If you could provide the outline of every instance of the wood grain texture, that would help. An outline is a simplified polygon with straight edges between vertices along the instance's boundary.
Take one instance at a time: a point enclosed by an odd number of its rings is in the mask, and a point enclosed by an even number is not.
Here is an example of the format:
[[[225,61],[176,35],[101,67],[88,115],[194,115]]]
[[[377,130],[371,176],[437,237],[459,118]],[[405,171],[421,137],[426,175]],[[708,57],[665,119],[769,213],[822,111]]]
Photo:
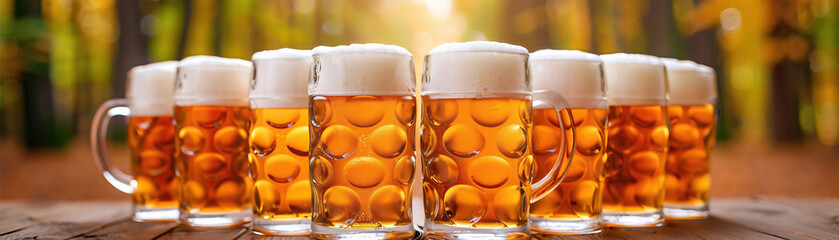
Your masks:
[[[156,238],[156,240],[179,239],[205,239],[209,240],[216,239],[236,239],[245,234],[250,234],[250,229],[246,227],[227,228],[217,229],[196,229],[179,226],[166,233]]]
[[[754,198],[746,200],[716,200],[711,202],[711,211],[714,216],[743,224],[763,232],[789,239],[839,239],[839,200],[833,199],[808,199],[786,198]]]
[[[661,228],[617,228],[607,227],[599,234],[567,236],[534,235],[533,239],[568,239],[577,240],[600,239],[839,239],[839,199],[763,198],[752,198],[748,199],[730,199],[712,200],[711,205],[712,218],[701,220],[670,220]],[[309,239],[305,236],[291,237],[263,236],[253,234],[249,228],[245,227],[218,229],[193,229],[179,226],[175,223],[144,223],[134,222],[129,219],[130,205],[126,202],[50,202],[0,201],[0,239],[187,239],[298,240]]]
[[[306,236],[287,236],[289,237],[283,236],[264,236],[250,233],[246,233],[239,237],[237,240],[306,240],[310,239]]]
[[[25,202],[13,208],[12,217],[0,219],[0,226],[4,226],[0,235],[0,239],[28,239],[32,238],[45,239],[66,239],[121,218],[126,218],[130,213],[130,206],[125,202],[63,202],[57,203],[35,202]]]
[[[92,238],[99,239],[127,240],[132,239],[154,239],[169,232],[178,225],[177,223],[171,222],[135,222],[128,218],[115,221],[91,230],[71,239],[88,239]]]

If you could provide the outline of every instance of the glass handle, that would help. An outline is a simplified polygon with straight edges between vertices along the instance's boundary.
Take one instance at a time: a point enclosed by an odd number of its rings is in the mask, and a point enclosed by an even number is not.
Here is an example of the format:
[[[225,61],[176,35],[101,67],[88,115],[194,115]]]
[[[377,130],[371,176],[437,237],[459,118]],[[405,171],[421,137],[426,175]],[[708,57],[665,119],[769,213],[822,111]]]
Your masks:
[[[125,193],[132,193],[135,188],[131,186],[132,176],[118,169],[111,161],[107,146],[107,132],[109,124],[113,116],[130,116],[130,110],[127,106],[127,99],[111,99],[102,104],[97,110],[94,116],[91,128],[91,142],[92,150],[95,161],[102,172],[106,180],[117,189]]]
[[[572,138],[568,140],[564,128],[561,137],[561,141],[558,158],[555,164],[544,178],[532,184],[532,192],[536,193],[531,198],[531,203],[538,201],[549,193],[561,183],[571,165],[574,155],[574,151],[576,144],[576,132],[574,124],[574,120],[570,110],[568,102],[559,94],[553,91],[541,90],[534,92],[533,106],[546,105],[551,106],[555,111],[561,127],[569,126]],[[567,141],[571,141],[570,150],[568,154],[569,157],[564,169],[560,169],[563,164],[563,157],[568,149],[566,149]],[[563,109],[567,109],[569,124],[565,126],[563,118],[561,113]]]

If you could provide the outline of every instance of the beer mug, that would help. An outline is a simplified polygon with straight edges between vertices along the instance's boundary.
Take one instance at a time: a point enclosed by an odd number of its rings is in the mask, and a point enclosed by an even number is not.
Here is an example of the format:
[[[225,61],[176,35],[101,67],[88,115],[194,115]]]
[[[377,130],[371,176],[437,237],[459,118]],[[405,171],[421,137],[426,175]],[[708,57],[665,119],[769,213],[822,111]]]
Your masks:
[[[606,175],[603,194],[603,218],[607,226],[625,226],[629,227],[652,226],[661,226],[663,222],[662,210],[664,197],[664,181],[669,132],[666,108],[668,93],[667,80],[663,63],[656,57],[644,55],[619,53],[615,54],[602,55],[604,74],[608,85],[607,94],[609,108],[607,129],[608,135],[607,161],[605,167]]]
[[[531,191],[544,191],[553,188],[560,182],[565,170],[558,167],[567,161],[558,154],[546,177],[534,183],[535,164],[532,152],[532,106],[554,106],[555,114],[568,106],[559,94],[548,91],[533,93],[528,70],[528,51],[522,47],[503,43],[481,42],[448,43],[435,47],[425,58],[422,89],[423,118],[420,136],[422,158],[426,237],[433,239],[472,238],[508,239],[526,238],[531,234],[528,220],[530,203],[546,194],[532,195]],[[556,152],[566,152],[566,146],[574,146],[574,140],[561,133]]]
[[[567,99],[574,121],[563,121],[568,127],[561,125],[558,117],[553,109],[534,106],[533,115],[533,155],[537,164],[536,179],[540,179],[547,175],[548,166],[556,160],[558,154],[569,158],[567,153],[555,151],[560,135],[571,133],[565,129],[573,124],[576,129],[576,147],[572,149],[574,157],[561,184],[555,189],[546,189],[550,192],[543,198],[533,203],[530,210],[531,229],[540,233],[571,234],[600,233],[602,222],[601,218],[602,194],[604,175],[606,133],[605,129],[607,114],[606,87],[602,72],[602,62],[597,55],[578,51],[564,50],[541,50],[530,54],[530,64],[534,90],[549,90],[557,92]],[[567,118],[568,110],[562,112],[562,118]]]
[[[666,68],[670,91],[670,99],[668,109],[668,114],[670,127],[669,146],[665,175],[665,189],[664,214],[666,218],[681,219],[689,219],[704,218],[708,216],[708,194],[710,186],[710,178],[709,171],[710,157],[715,145],[717,124],[714,105],[717,97],[715,72],[712,68],[689,61],[681,61],[673,59],[662,59]]]
[[[251,220],[251,195],[252,181],[249,175],[247,153],[249,110],[248,97],[253,68],[249,61],[208,56],[194,56],[185,58],[179,63],[174,95],[175,127],[176,164],[180,195],[179,212],[179,223],[191,227],[220,227],[241,226]]]
[[[172,123],[172,95],[177,64],[176,60],[133,67],[128,74],[126,99],[112,99],[107,101],[96,111],[91,128],[91,142],[93,155],[104,176],[109,183],[122,192],[132,194],[132,220],[137,221],[174,221],[178,216],[176,191],[177,181],[175,177],[174,156],[174,127]],[[108,154],[106,136],[109,123],[113,116],[129,116],[127,132],[131,158],[131,175],[126,174],[113,165]]]
[[[414,233],[411,212],[411,187],[415,166],[414,138],[415,134],[415,81],[412,56],[406,49],[397,46],[376,44],[354,44],[347,46],[313,48],[313,73],[309,87],[310,107],[310,134],[311,138],[310,167],[313,194],[312,239],[401,239],[410,238]]]
[[[249,157],[252,177],[254,182],[253,197],[254,204],[252,225],[255,233],[266,235],[302,235],[310,233],[311,191],[309,180],[309,171],[308,156],[309,152],[308,103],[307,90],[311,67],[311,52],[307,50],[280,49],[260,52],[253,55],[252,59],[255,69],[255,75],[250,94],[250,148]]]

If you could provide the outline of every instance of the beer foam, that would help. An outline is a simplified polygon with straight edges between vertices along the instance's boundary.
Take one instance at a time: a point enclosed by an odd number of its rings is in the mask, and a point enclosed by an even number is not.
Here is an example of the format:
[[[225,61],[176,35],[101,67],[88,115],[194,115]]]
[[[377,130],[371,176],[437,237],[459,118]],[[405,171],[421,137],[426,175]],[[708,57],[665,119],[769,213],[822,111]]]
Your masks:
[[[126,97],[129,101],[129,107],[133,116],[171,116],[173,109],[173,92],[178,61],[166,61],[137,66],[131,69],[128,73],[128,80],[126,86]]]
[[[545,90],[552,91],[560,94],[567,100],[571,108],[585,108],[590,109],[607,107],[605,81],[602,75],[602,62],[598,55],[574,50],[546,50],[538,50],[530,55],[530,70],[534,91]]]
[[[598,55],[586,52],[575,50],[561,50],[547,49],[543,49],[530,53],[530,62],[537,61],[585,61],[602,63],[602,61]]]
[[[262,51],[255,53],[252,58],[255,70],[255,75],[250,93],[251,108],[308,108],[308,83],[310,75],[312,58],[310,50],[301,50],[284,48],[282,49]]]
[[[237,106],[247,106],[251,79],[253,76],[253,67],[250,61],[238,59],[226,58],[211,56],[192,56],[182,59],[178,66],[178,72],[175,90],[175,99],[176,105],[183,106],[208,105]]]
[[[433,48],[428,54],[446,53],[453,52],[500,52],[524,54],[528,54],[528,50],[524,47],[510,44],[490,41],[472,41],[468,42],[454,42],[444,43]]]
[[[600,56],[604,63],[603,68],[604,74],[607,84],[607,95],[609,105],[666,105],[668,97],[667,79],[664,65],[659,58],[647,55],[637,54],[615,53],[617,54],[608,54]]]
[[[312,51],[312,55],[320,54],[335,53],[386,53],[399,54],[403,55],[412,56],[412,54],[406,49],[402,47],[394,45],[390,45],[374,43],[367,43],[365,44],[359,44],[341,45],[332,47],[326,46],[321,46],[315,47]]]
[[[708,103],[712,103],[716,100],[717,96],[715,73],[712,68],[687,60],[680,60],[669,58],[662,58],[666,68],[670,91],[670,105],[700,105]]]
[[[252,61],[261,60],[288,59],[296,59],[307,60],[311,61],[312,50],[302,50],[287,48],[280,48],[282,49],[269,50],[265,50],[252,54]]]
[[[319,46],[312,50],[313,58],[313,73],[308,90],[310,95],[322,95],[343,96],[364,94],[365,95],[413,95],[415,91],[415,79],[412,55],[406,49],[394,45],[372,44],[352,44],[333,47]]]
[[[528,51],[523,47],[504,43],[477,41],[478,42],[445,43],[434,48],[425,58],[425,71],[423,75],[423,95],[442,93],[453,97],[480,96],[487,94],[530,94],[532,87],[527,76],[527,65]]]

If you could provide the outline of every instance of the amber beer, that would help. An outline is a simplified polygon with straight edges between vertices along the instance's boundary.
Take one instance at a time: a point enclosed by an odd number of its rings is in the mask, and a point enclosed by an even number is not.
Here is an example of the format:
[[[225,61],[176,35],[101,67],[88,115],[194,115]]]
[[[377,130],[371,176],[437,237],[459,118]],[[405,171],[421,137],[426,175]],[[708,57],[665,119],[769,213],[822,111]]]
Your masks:
[[[249,135],[249,157],[251,173],[254,182],[253,197],[253,229],[255,233],[265,235],[304,235],[310,233],[311,199],[311,191],[309,177],[309,121],[307,90],[311,60],[311,52],[305,50],[280,49],[258,52],[252,56],[256,72],[250,95],[250,105],[251,109]]]
[[[527,95],[504,97],[453,99],[436,99],[431,96],[423,96],[426,117],[421,132],[426,171],[423,186],[426,202],[426,215],[434,224],[449,224],[456,227],[483,229],[500,228],[519,228],[527,226],[526,210],[529,203],[528,184],[532,176],[532,160],[527,135],[530,129],[531,98]],[[512,234],[514,238],[527,236],[524,233]]]
[[[528,219],[531,200],[542,196],[531,197],[532,190],[556,187],[559,181],[549,184],[545,182],[533,183],[534,161],[531,147],[533,91],[527,72],[528,51],[523,47],[493,42],[467,42],[463,43],[447,43],[434,48],[426,57],[422,96],[424,116],[420,133],[422,160],[426,237],[432,239],[473,238],[506,239],[527,239],[530,234]],[[560,178],[565,171],[557,169],[561,161],[555,161],[555,165],[546,167],[552,172],[548,178]],[[563,136],[559,140],[560,151],[564,151],[566,145],[574,145]],[[543,103],[561,108],[565,107],[549,98]]]
[[[251,193],[252,181],[248,174],[247,146],[248,140],[247,132],[249,119],[248,92],[252,75],[252,66],[249,61],[207,56],[194,56],[183,59],[179,65],[175,93],[176,166],[179,183],[179,222],[190,227],[220,227],[239,226],[251,221]]]
[[[566,163],[570,161],[570,166],[561,184],[556,189],[548,189],[549,193],[531,205],[530,211],[531,229],[537,232],[549,234],[583,234],[600,232],[602,225],[601,212],[605,161],[607,107],[605,81],[602,75],[602,62],[597,55],[578,51],[562,50],[539,50],[530,55],[531,73],[535,90],[554,90],[564,96],[569,103],[570,111],[566,109],[558,117],[554,110],[535,107],[533,117],[533,148],[536,170],[535,179],[541,179],[547,176],[551,166],[561,155]],[[568,160],[570,156],[569,151],[559,152],[560,135],[564,134],[569,137],[571,124],[577,129],[576,146],[573,150],[573,161]],[[559,118],[565,119],[564,124],[560,123]],[[573,122],[568,115],[569,111],[573,117]]]
[[[124,192],[132,194],[133,210],[132,219],[136,221],[174,221],[177,217],[176,180],[174,162],[174,127],[172,123],[172,96],[177,62],[171,61],[134,67],[128,74],[127,99],[113,99],[102,105],[97,112],[91,130],[91,139],[94,155],[107,180],[115,187]],[[106,133],[111,116],[128,116],[127,134],[130,151],[132,175],[128,175],[113,166],[107,153]]]
[[[415,87],[412,57],[408,51],[398,46],[374,44],[355,44],[347,46],[313,48],[313,76],[309,87],[311,144],[310,157],[311,181],[313,188],[312,239],[410,239],[414,234],[411,212],[411,184],[414,178],[415,160],[414,142],[416,101],[414,97]]]
[[[605,166],[606,177],[603,194],[603,217],[607,226],[661,226],[663,222],[664,181],[669,134],[666,104],[667,82],[663,63],[656,57],[637,54],[609,54],[600,56],[604,62],[604,72],[608,87],[607,95],[609,104],[608,123],[607,127],[608,137],[607,159]]]
[[[669,148],[665,180],[665,190],[664,213],[666,218],[678,219],[683,218],[689,219],[704,218],[708,216],[708,194],[710,186],[710,177],[709,173],[710,157],[716,141],[716,129],[717,125],[714,104],[717,96],[715,74],[712,68],[689,61],[681,61],[673,59],[663,59],[667,70],[671,96],[668,114],[670,125]]]

